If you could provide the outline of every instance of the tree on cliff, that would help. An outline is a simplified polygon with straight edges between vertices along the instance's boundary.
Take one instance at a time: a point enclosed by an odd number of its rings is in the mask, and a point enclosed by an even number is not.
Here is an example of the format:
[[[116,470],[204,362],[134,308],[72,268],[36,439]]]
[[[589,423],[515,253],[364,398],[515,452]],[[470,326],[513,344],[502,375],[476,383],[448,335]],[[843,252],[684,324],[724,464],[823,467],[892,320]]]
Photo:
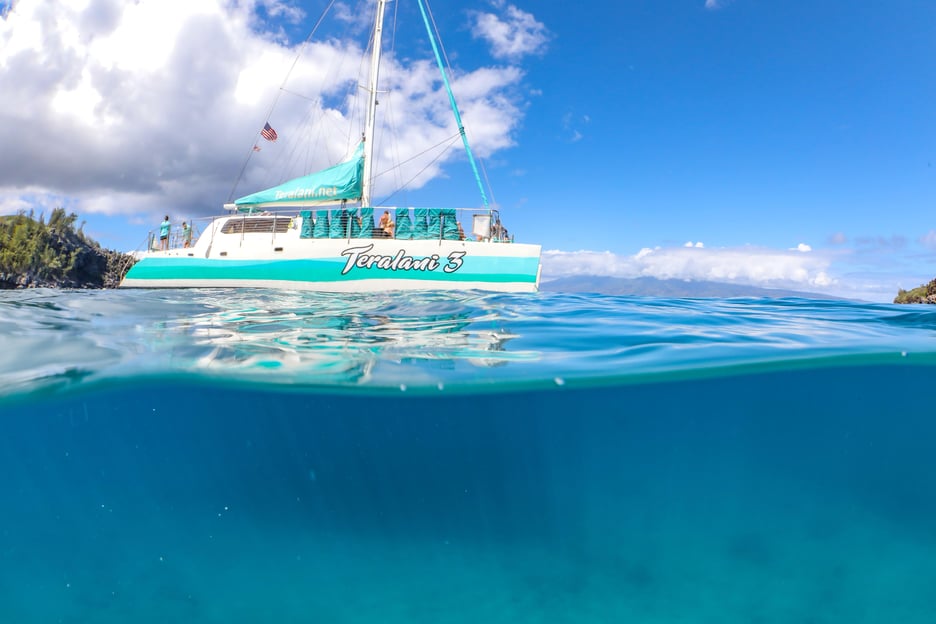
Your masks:
[[[908,291],[900,289],[897,296],[894,300],[894,303],[902,304],[903,303],[921,303],[936,304],[936,278],[929,283]]]
[[[46,224],[42,215],[36,220],[33,214],[21,212],[13,216],[0,217],[0,287],[8,288],[41,286],[83,288],[116,287],[132,263],[132,258],[126,254],[104,249],[84,234],[81,227],[75,229],[76,213],[67,213],[64,208],[54,208]]]

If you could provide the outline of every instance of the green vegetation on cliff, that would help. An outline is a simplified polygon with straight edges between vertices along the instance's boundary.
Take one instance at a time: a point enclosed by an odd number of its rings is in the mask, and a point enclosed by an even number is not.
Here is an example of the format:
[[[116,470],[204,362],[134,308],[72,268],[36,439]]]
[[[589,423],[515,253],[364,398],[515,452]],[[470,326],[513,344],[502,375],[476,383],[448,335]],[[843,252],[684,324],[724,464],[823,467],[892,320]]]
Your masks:
[[[75,228],[76,214],[67,212],[62,208],[55,208],[46,223],[41,215],[37,221],[32,214],[21,213],[13,216],[0,217],[0,288],[47,287],[91,288],[116,287],[123,275],[132,263],[132,258],[128,255],[102,248],[83,233],[81,227]]]
[[[936,304],[936,278],[929,283],[908,291],[900,289],[897,296],[893,302],[899,304],[910,303],[921,303]]]

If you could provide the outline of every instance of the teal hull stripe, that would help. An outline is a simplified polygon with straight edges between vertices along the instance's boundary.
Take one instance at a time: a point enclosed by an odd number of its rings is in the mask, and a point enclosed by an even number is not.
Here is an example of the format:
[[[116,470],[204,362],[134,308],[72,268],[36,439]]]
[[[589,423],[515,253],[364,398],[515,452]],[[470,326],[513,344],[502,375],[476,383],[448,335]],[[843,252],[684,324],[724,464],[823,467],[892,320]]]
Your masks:
[[[440,267],[432,271],[408,270],[391,270],[375,268],[352,268],[346,275],[340,275],[346,265],[347,259],[245,260],[183,258],[146,258],[134,265],[127,275],[127,279],[146,280],[270,280],[324,282],[352,281],[366,279],[442,280],[452,282],[484,282],[499,283],[510,282],[535,283],[538,264],[538,258],[481,257],[466,258],[463,266],[453,273],[445,273],[442,269],[445,261],[440,262]]]

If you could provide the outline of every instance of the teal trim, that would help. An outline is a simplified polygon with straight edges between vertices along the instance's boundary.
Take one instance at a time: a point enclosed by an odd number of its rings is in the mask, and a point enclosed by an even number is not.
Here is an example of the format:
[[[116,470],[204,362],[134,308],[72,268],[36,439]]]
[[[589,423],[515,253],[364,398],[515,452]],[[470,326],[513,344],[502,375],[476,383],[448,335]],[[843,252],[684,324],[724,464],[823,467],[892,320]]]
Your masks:
[[[345,231],[349,232],[349,237],[354,238],[360,238],[360,232],[361,228],[360,223],[358,220],[358,210],[354,209],[350,209],[348,212],[348,229]]]
[[[464,264],[455,272],[447,273],[443,270],[447,260],[442,257],[436,270],[397,270],[353,267],[343,276],[349,260],[346,256],[324,259],[301,259],[243,260],[188,258],[144,258],[131,268],[125,278],[144,281],[175,280],[270,280],[320,282],[354,281],[361,279],[378,279],[441,280],[452,282],[480,282],[501,283],[508,282],[531,283],[535,282],[539,262],[537,258],[516,258],[481,256],[473,257],[469,255],[463,258]],[[414,260],[424,260],[422,256]]]
[[[401,208],[397,207],[395,211],[395,219],[394,238],[401,240],[409,240],[414,238],[413,233],[413,225],[409,215],[410,212],[408,208]]]
[[[427,238],[436,240],[440,239],[442,234],[441,227],[441,218],[440,209],[436,208],[429,208],[427,212],[428,214],[428,219]]]
[[[300,238],[306,239],[308,238],[312,238],[313,225],[312,210],[300,210],[301,223]]]
[[[341,200],[355,200],[361,197],[363,169],[363,143],[360,143],[350,160],[321,171],[288,181],[278,186],[255,193],[235,200],[235,206],[246,208],[256,204],[272,204],[293,205],[297,202],[328,203],[337,203]]]
[[[329,233],[329,238],[334,239],[341,239],[347,237],[347,231],[349,218],[348,209],[340,209],[332,211]]]
[[[442,237],[447,240],[459,240],[460,236],[458,230],[458,224],[456,210],[453,208],[440,209],[440,214],[442,221]]]
[[[328,238],[329,228],[329,210],[317,210],[316,217],[314,224],[313,233],[313,238]]]
[[[360,228],[358,235],[359,238],[366,238],[368,239],[373,237],[374,222],[373,217],[374,209],[371,207],[363,207],[359,209],[361,221]]]
[[[429,232],[427,224],[428,210],[427,208],[414,208],[413,237],[411,238],[419,240],[425,240],[430,238]]]

